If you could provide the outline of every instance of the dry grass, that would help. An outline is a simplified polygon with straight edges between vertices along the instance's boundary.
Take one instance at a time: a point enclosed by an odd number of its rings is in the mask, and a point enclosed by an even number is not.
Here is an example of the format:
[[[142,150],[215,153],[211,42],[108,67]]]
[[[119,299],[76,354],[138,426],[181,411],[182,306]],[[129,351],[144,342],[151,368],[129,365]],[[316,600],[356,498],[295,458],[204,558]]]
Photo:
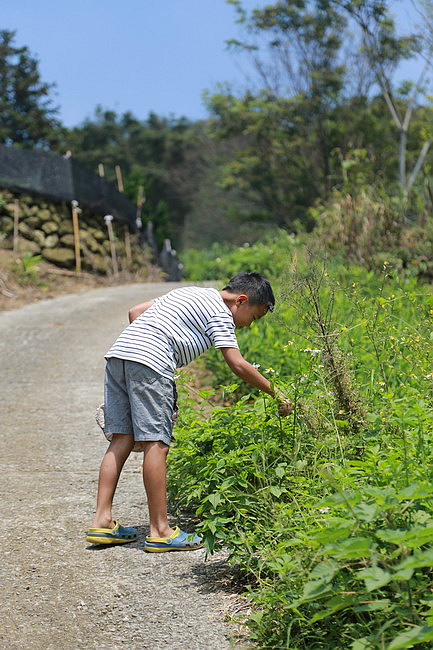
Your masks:
[[[0,312],[18,308],[30,303],[45,299],[54,298],[61,295],[84,292],[92,289],[136,282],[158,282],[162,280],[160,270],[153,266],[146,266],[142,274],[122,272],[115,277],[88,273],[77,274],[72,271],[66,271],[44,261],[38,262],[38,270],[33,274],[21,274],[16,272],[16,260],[21,258],[12,251],[0,248]]]

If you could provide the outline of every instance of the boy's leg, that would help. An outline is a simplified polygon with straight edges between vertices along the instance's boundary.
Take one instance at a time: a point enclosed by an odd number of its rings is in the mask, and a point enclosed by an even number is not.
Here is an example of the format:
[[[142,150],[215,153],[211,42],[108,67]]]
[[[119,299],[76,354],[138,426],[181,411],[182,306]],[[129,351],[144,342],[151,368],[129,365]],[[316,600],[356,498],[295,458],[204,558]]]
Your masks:
[[[97,505],[95,516],[92,524],[92,528],[113,528],[114,524],[112,517],[112,502],[122,468],[134,445],[134,438],[132,434],[113,434],[112,440],[102,461],[99,474]]]
[[[166,460],[169,449],[169,446],[160,441],[146,441],[145,445],[143,465],[143,481],[147,496],[150,524],[150,531],[149,535],[152,537],[168,537],[174,533],[174,529],[169,526],[167,516],[166,479]]]

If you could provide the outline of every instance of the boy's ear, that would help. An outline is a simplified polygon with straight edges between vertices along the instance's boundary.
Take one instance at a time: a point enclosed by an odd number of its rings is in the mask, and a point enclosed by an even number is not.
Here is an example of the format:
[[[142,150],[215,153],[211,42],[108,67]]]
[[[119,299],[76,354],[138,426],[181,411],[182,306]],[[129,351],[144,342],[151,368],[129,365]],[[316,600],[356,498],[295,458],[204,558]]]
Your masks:
[[[236,299],[236,303],[237,303],[240,305],[248,301],[248,296],[245,294],[239,294]]]

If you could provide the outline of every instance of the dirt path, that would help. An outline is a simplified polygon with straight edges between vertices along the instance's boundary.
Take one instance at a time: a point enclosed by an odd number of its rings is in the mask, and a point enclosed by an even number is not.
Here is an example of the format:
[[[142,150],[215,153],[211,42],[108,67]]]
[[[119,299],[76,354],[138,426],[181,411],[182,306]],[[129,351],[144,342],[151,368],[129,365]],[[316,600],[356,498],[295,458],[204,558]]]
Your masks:
[[[209,572],[215,573],[217,559],[205,563],[204,550],[180,554],[145,554],[143,548],[147,516],[141,479],[141,454],[132,454],[126,465],[117,490],[114,514],[126,525],[137,526],[141,538],[135,543],[121,547],[92,547],[85,541],[84,532],[92,517],[98,469],[106,444],[93,418],[95,408],[101,400],[104,362],[102,356],[125,325],[128,307],[166,291],[176,285],[164,284],[133,285],[94,290],[84,294],[64,296],[0,314],[0,360],[1,518],[2,587],[0,635],[0,647],[33,649],[130,648],[143,650],[158,648],[201,650],[228,648],[231,630],[223,621],[223,612],[228,608],[231,598],[208,581]]]

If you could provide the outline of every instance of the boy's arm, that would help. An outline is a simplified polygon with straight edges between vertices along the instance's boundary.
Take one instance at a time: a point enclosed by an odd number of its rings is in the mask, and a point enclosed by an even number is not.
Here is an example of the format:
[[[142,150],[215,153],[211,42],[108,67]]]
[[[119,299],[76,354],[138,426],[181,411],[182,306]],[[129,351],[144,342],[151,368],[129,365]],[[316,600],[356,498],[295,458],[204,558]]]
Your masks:
[[[291,401],[282,393],[274,390],[268,380],[259,373],[259,371],[244,358],[237,348],[219,348],[223,354],[225,361],[232,372],[252,386],[258,388],[269,395],[278,399],[278,411],[280,415],[289,415],[293,410]]]
[[[272,389],[269,381],[259,373],[257,369],[245,359],[237,348],[220,348],[225,360],[232,372],[243,380],[264,392],[268,393],[272,396],[275,396],[275,391]]]
[[[153,301],[146,301],[148,302],[138,304],[131,308],[128,313],[130,323],[134,320],[145,311],[153,304]]]
[[[259,373],[255,367],[243,358],[243,356],[237,348],[220,348],[226,362],[234,374],[250,384],[278,399],[278,410],[281,415],[287,415],[292,412],[292,402],[277,390],[276,392],[271,386],[269,381]]]

